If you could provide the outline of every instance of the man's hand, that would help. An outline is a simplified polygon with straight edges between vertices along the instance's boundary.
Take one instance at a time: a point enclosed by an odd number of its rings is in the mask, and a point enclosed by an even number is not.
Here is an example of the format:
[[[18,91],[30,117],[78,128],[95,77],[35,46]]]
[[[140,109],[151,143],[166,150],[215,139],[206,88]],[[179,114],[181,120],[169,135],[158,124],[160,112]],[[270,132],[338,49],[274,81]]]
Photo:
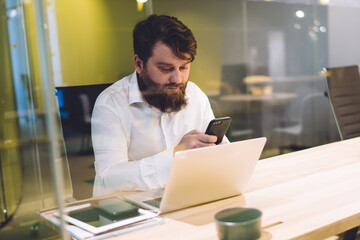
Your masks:
[[[212,135],[208,135],[197,130],[192,130],[183,136],[179,143],[174,149],[174,154],[176,153],[175,152],[183,150],[196,148],[209,146],[213,146],[217,140],[217,137]]]

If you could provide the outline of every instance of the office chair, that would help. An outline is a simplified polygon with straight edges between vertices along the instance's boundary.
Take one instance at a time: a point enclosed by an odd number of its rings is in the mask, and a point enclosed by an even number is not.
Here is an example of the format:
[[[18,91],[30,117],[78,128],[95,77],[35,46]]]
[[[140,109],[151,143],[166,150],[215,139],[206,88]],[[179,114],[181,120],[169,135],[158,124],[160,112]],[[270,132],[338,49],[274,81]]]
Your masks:
[[[331,106],[332,111],[335,117],[337,127],[342,140],[360,136],[360,80],[359,69],[357,65],[349,66],[329,68],[325,68],[324,71],[326,78],[327,93]]]
[[[65,149],[65,154],[68,162],[73,190],[73,198],[77,200],[88,198],[92,196],[93,183],[95,175],[95,170],[93,165],[95,160],[91,140],[91,115],[97,96],[106,88],[112,84],[108,83],[106,84],[75,86],[55,87],[55,94],[57,99]]]
[[[335,67],[329,68],[324,68],[324,73],[326,80],[327,95],[330,102],[332,111],[335,118],[338,131],[342,140],[360,136],[360,78],[358,65],[352,65],[350,66]],[[360,227],[356,227],[345,232],[343,239],[345,240],[352,239],[356,239]]]
[[[246,63],[243,63],[239,64],[230,64],[222,65],[221,77],[221,81],[220,94],[222,95],[235,94],[242,93],[246,93],[247,89],[247,87],[245,83],[244,82],[244,78],[249,75],[249,67]]]
[[[82,116],[84,126],[82,128],[86,129],[83,133],[81,143],[81,148],[80,148],[82,152],[85,152],[92,147],[91,140],[91,136],[87,133],[91,132],[91,123],[92,105],[90,102],[90,98],[88,94],[81,93],[79,96],[80,101],[81,105],[81,110],[83,117]]]
[[[331,136],[331,111],[330,106],[323,92],[313,92],[306,95],[301,102],[301,117],[300,121],[292,125],[274,128],[272,134],[272,138],[276,145],[279,145],[279,149],[281,154],[287,149],[294,151],[303,149],[323,144],[330,142]]]

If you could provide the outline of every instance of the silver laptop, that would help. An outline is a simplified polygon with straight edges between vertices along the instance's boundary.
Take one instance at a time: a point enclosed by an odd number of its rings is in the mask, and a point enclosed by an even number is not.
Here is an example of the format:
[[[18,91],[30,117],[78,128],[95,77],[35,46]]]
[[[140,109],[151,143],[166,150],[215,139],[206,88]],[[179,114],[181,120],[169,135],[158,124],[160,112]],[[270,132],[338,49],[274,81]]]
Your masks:
[[[146,208],[163,213],[201,204],[245,193],[246,188],[264,147],[266,141],[266,137],[259,138],[235,142],[208,147],[194,149],[176,152],[165,189],[159,189],[146,192],[137,193],[125,196],[125,199]]]

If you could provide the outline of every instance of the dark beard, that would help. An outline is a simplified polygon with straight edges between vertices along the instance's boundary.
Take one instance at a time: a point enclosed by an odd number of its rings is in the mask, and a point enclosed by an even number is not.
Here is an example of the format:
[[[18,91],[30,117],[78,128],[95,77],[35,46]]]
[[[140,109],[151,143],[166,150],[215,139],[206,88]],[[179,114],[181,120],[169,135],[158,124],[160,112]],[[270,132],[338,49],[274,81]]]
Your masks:
[[[161,112],[166,113],[177,112],[187,106],[187,100],[185,97],[185,92],[187,84],[168,84],[163,87],[160,87],[159,84],[155,83],[148,74],[146,70],[142,76],[137,75],[139,88],[143,97],[149,105],[153,106],[159,109]],[[164,88],[174,86],[180,87],[177,91],[168,91]]]

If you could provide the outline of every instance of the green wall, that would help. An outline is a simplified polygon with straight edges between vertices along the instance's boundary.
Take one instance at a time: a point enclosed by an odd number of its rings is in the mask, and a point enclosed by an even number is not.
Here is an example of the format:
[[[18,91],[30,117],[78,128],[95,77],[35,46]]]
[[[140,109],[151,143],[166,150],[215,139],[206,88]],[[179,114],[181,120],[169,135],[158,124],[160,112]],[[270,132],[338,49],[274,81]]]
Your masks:
[[[152,0],[153,5],[149,7],[150,2],[145,4],[142,12],[137,11],[136,0],[124,0],[120,1],[110,0],[105,1],[95,0],[56,0],[56,11],[61,65],[62,81],[60,85],[69,86],[113,82],[134,71],[133,63],[132,30],[137,21],[145,18],[152,8],[154,13],[171,15],[177,17],[191,28],[198,42],[198,54],[195,61],[192,65],[190,80],[196,82],[204,91],[213,91],[219,88],[221,76],[221,66],[223,61],[222,44],[222,22],[224,11],[219,11],[220,4],[218,0],[204,6],[204,1],[178,1]]]
[[[146,8],[141,12],[137,11],[136,1],[132,0],[123,0],[119,1],[111,0],[55,0],[56,12],[61,65],[62,85],[67,86],[114,82],[124,76],[133,72],[132,30],[136,22],[146,17]]]

